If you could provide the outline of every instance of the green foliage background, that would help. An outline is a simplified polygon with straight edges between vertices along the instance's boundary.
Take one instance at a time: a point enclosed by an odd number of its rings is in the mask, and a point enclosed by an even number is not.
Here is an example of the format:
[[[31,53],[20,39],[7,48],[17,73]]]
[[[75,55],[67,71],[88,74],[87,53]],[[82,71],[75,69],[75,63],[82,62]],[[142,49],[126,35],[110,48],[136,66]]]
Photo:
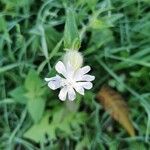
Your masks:
[[[112,150],[146,150],[150,149],[150,55],[150,0],[144,0],[69,0],[0,0],[0,150],[62,150],[103,150],[107,149]],[[71,44],[71,40],[63,42],[63,36],[66,41],[68,36],[64,36],[64,29],[66,18],[66,12],[68,8],[74,9],[73,14],[75,17],[79,31],[79,36],[74,42],[75,47],[80,45],[78,39],[80,36],[81,42],[80,50],[83,54],[85,59],[84,63],[90,65],[92,68],[91,74],[95,75],[94,88],[86,93],[84,97],[78,96],[76,100],[72,103],[59,101],[57,96],[58,91],[52,92],[46,85],[44,81],[44,77],[54,74],[54,66],[57,61],[64,53],[64,44]],[[100,103],[95,100],[95,95],[103,84],[108,84],[116,89],[122,94],[129,106],[132,121],[136,131],[136,136],[131,138],[122,127],[109,116],[103,109]],[[70,31],[68,28],[77,26],[71,19],[70,24],[65,27],[65,35]],[[74,34],[68,35],[71,36],[76,36],[76,32],[73,30]]]

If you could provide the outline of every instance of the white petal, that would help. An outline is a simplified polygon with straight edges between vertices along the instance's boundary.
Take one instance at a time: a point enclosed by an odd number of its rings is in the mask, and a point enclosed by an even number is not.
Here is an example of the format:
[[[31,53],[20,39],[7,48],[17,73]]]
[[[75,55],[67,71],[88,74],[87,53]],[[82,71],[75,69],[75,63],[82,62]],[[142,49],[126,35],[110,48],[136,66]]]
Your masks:
[[[76,78],[73,80],[78,81],[93,81],[95,78],[95,76],[89,75],[88,74],[81,76],[81,75],[77,77],[76,75]]]
[[[51,81],[51,78],[44,78],[45,81]]]
[[[83,75],[82,77],[82,81],[93,81],[95,78],[95,76],[89,75]]]
[[[68,91],[68,98],[71,102],[72,101],[76,98],[76,94],[73,88],[69,88]]]
[[[89,72],[91,70],[90,66],[86,66],[81,68],[79,68],[75,73],[74,78],[77,82],[78,81],[82,80],[82,76]]]
[[[66,71],[67,73],[66,78],[72,79],[74,74],[74,70],[72,64],[71,66],[70,62],[67,62],[66,65]]]
[[[48,81],[48,86],[53,90],[55,90],[61,87],[61,82],[62,78],[60,76],[56,75],[55,77],[47,78],[45,78],[45,81]]]
[[[64,65],[61,61],[58,61],[56,65],[55,66],[56,71],[61,74],[65,77],[66,77],[66,69]]]
[[[93,86],[94,85],[90,82],[78,82],[79,86],[81,86],[86,89],[91,89]]]
[[[81,68],[82,74],[84,74],[88,73],[91,69],[91,67],[89,66],[85,66]]]
[[[55,76],[50,78],[45,78],[45,82],[46,81],[59,80],[62,78],[58,75]]]
[[[84,95],[84,88],[81,86],[77,84],[79,83],[76,83],[76,85],[74,87],[76,91],[82,95]]]
[[[48,85],[50,89],[51,88],[53,90],[55,90],[61,87],[61,86],[60,82],[56,81],[55,81],[51,80],[53,81],[49,81]]]
[[[68,93],[67,88],[68,87],[63,87],[60,91],[59,95],[59,99],[63,101],[65,101],[67,96],[67,91]]]

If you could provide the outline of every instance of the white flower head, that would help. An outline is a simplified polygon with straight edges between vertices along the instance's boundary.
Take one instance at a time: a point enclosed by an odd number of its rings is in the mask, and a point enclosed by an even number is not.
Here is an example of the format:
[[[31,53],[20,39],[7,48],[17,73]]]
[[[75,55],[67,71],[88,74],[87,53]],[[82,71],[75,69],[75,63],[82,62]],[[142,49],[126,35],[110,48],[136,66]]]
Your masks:
[[[81,54],[79,52],[75,51],[66,52],[66,53],[64,57],[63,62],[59,60],[55,66],[56,71],[60,74],[50,78],[45,78],[45,82],[46,80],[48,82],[48,86],[53,90],[55,90],[59,88],[61,89],[59,95],[59,99],[63,101],[64,101],[67,99],[71,101],[73,101],[76,97],[76,92],[77,92],[82,95],[84,95],[84,89],[91,89],[93,85],[92,86],[91,80],[92,82],[95,78],[94,76],[87,74],[91,69],[90,66],[87,66],[81,67],[83,62],[83,58]]]

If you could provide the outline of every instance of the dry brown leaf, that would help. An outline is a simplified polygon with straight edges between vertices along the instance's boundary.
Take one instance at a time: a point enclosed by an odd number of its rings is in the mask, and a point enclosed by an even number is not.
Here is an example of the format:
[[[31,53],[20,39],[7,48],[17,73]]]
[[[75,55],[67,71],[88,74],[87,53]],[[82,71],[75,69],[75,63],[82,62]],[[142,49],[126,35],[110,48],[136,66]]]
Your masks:
[[[101,102],[105,110],[109,112],[108,113],[126,129],[130,136],[135,136],[135,131],[131,121],[130,121],[129,117],[129,113],[127,105],[124,100],[122,96],[117,92],[113,90],[113,89],[108,86],[105,85],[103,86],[102,87],[97,95],[97,99]]]

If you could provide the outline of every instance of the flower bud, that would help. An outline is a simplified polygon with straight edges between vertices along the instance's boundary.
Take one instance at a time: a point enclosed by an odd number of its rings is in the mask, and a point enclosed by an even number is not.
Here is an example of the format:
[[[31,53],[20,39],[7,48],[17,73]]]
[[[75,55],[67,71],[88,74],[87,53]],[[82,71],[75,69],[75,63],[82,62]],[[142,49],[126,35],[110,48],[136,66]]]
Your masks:
[[[64,56],[63,59],[63,61],[65,64],[70,63],[75,70],[81,67],[83,63],[83,57],[81,53],[76,50],[68,50]]]

